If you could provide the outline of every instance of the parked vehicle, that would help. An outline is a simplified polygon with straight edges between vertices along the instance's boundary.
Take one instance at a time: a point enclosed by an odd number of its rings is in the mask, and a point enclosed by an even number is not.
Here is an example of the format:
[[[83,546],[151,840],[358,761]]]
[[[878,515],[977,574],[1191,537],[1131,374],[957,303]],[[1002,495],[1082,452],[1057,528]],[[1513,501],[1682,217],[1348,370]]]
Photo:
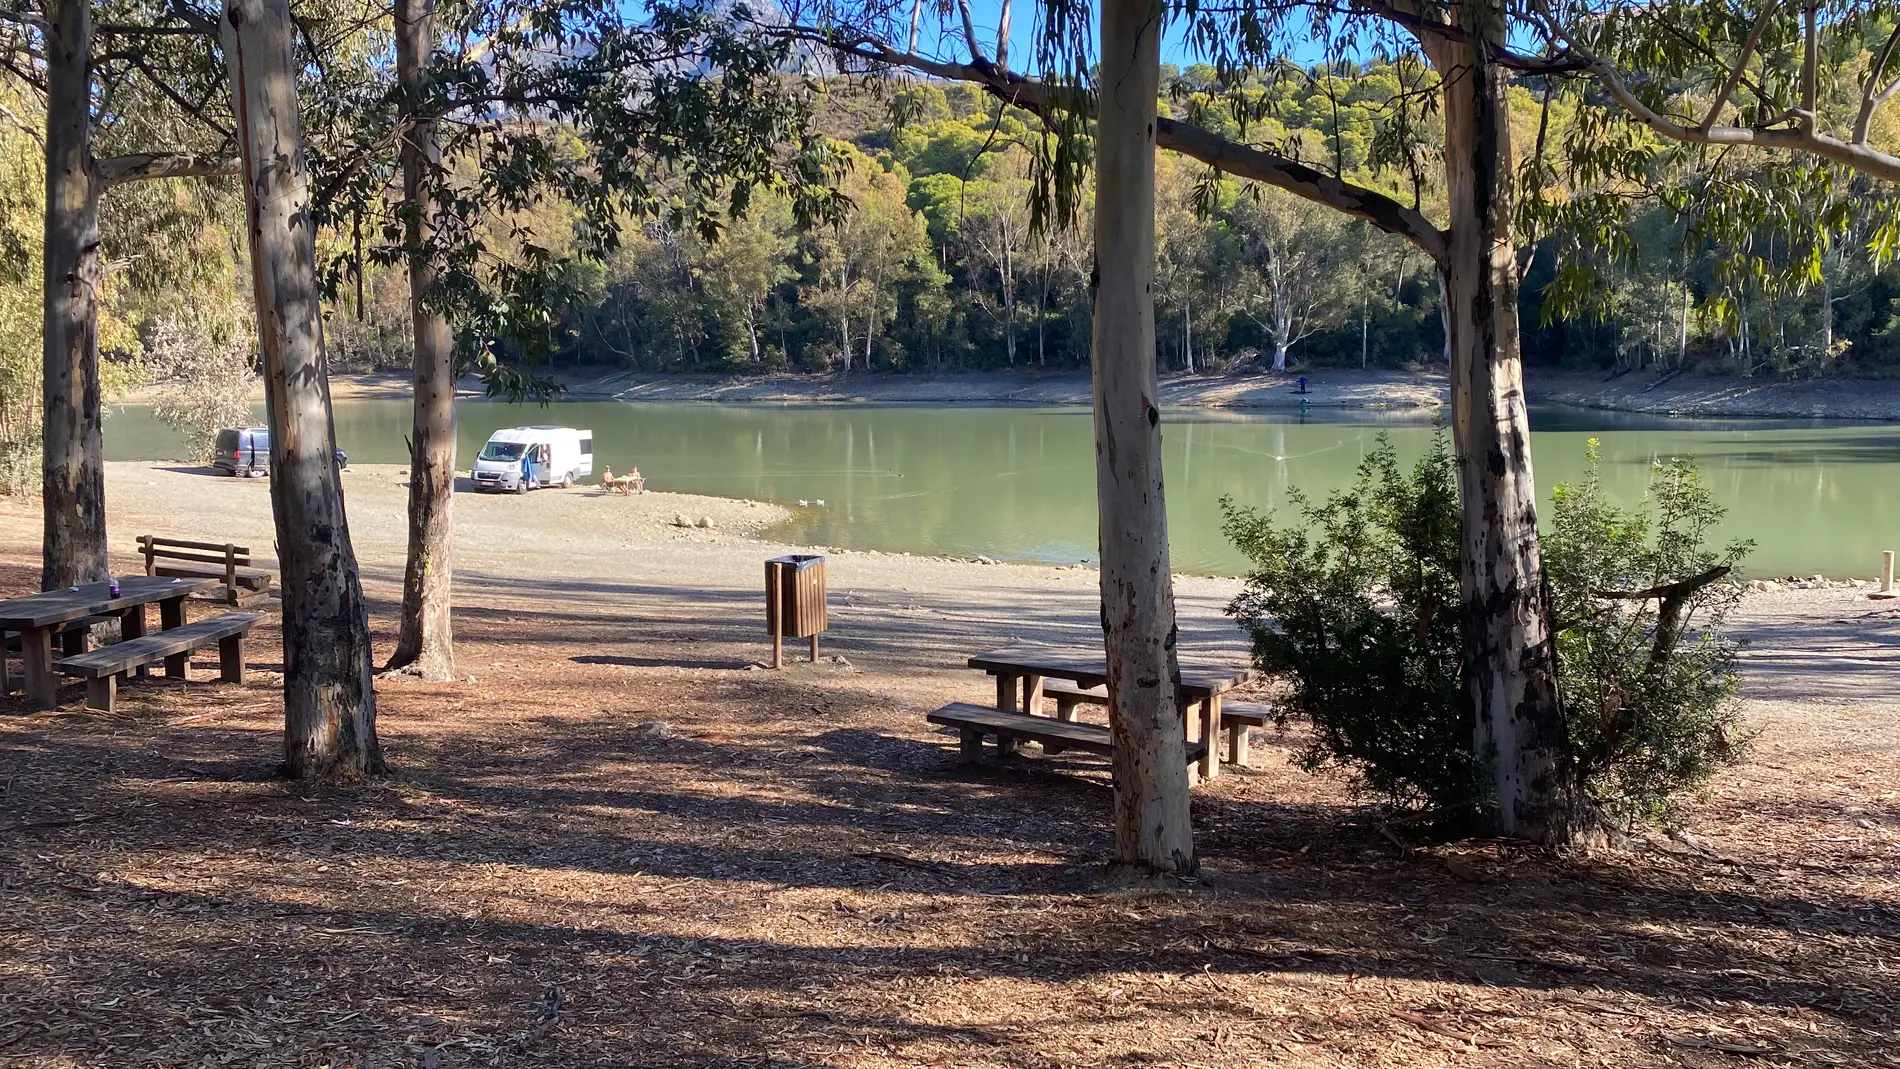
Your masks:
[[[591,430],[554,426],[533,426],[502,429],[494,433],[482,449],[471,471],[472,484],[478,492],[500,491],[525,493],[528,489],[553,485],[570,486],[578,479],[592,475],[593,439]]]
[[[260,477],[270,474],[270,441],[268,428],[262,427],[220,429],[217,434],[213,462],[214,470],[226,472],[233,476]]]

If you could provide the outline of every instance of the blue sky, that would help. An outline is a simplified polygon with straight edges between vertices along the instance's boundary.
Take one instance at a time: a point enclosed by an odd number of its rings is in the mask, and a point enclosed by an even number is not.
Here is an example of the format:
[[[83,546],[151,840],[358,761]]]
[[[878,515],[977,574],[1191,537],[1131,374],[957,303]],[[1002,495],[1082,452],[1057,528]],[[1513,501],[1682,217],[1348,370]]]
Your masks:
[[[1041,6],[1032,0],[1015,0],[1012,18],[1011,46],[1012,68],[1023,70],[1034,56],[1036,18]],[[988,51],[992,51],[1002,0],[971,0],[972,10],[979,36]],[[1180,33],[1176,30],[1163,39],[1162,62],[1186,66],[1198,60],[1187,49]],[[1319,62],[1322,57],[1319,48],[1310,48],[1310,55],[1298,54],[1309,49],[1296,50],[1296,58],[1306,63]],[[920,43],[920,48],[928,48],[929,25],[932,17],[926,3],[925,40]],[[961,32],[959,27],[956,38],[960,41]]]

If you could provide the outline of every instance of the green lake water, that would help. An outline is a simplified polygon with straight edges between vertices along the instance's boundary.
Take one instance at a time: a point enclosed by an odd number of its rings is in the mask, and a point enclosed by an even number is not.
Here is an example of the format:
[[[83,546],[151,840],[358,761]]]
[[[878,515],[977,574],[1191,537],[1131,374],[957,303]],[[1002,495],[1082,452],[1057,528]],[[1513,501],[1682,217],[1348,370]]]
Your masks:
[[[1085,408],[961,407],[783,407],[564,401],[547,408],[464,401],[460,413],[458,463],[464,471],[493,429],[547,422],[593,429],[596,461],[622,472],[637,463],[652,489],[769,500],[793,507],[795,519],[772,535],[799,544],[1069,563],[1093,560],[1096,538],[1090,416]],[[1900,425],[1809,421],[1711,421],[1552,408],[1533,411],[1534,466],[1548,510],[1549,486],[1581,475],[1587,439],[1600,438],[1606,483],[1630,503],[1643,495],[1653,459],[1694,455],[1718,499],[1731,510],[1721,537],[1756,540],[1747,570],[1754,575],[1870,576],[1883,549],[1900,548]],[[1171,411],[1163,425],[1172,555],[1177,570],[1236,574],[1243,562],[1220,535],[1219,499],[1277,508],[1295,487],[1314,497],[1346,482],[1379,433],[1387,433],[1408,460],[1424,449],[1433,431],[1429,421],[1362,412],[1252,413]],[[407,401],[346,401],[335,410],[339,441],[355,462],[404,464],[411,412]],[[108,460],[167,459],[183,455],[182,439],[138,406],[121,406],[106,420],[105,445]]]

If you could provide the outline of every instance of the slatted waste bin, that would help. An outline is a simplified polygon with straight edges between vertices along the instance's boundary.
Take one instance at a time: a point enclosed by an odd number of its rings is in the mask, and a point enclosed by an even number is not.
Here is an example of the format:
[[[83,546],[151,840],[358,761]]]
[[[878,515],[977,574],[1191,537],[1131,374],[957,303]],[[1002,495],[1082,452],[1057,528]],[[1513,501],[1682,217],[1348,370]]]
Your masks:
[[[777,669],[782,663],[782,643],[784,638],[810,638],[810,659],[815,663],[818,658],[818,634],[827,629],[825,569],[825,558],[820,555],[790,555],[766,560],[766,609],[768,630],[772,638],[772,666]]]

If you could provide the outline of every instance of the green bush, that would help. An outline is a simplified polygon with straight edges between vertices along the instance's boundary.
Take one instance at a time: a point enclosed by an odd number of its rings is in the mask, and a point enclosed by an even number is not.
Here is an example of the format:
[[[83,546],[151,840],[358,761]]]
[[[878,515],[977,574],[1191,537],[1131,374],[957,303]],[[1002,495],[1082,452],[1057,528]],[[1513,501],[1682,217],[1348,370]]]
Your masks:
[[[1359,790],[1401,808],[1428,811],[1452,825],[1468,824],[1490,807],[1490,776],[1474,755],[1474,717],[1461,672],[1463,612],[1459,588],[1460,516],[1453,459],[1443,431],[1408,474],[1385,436],[1361,464],[1354,484],[1317,503],[1292,495],[1301,522],[1280,528],[1269,515],[1223,502],[1226,534],[1252,561],[1252,574],[1229,609],[1252,638],[1257,665],[1288,685],[1282,714],[1311,721],[1314,741],[1302,757],[1309,770],[1330,765],[1349,770]],[[1737,757],[1732,646],[1719,629],[1740,591],[1727,572],[1749,548],[1740,542],[1719,553],[1707,548],[1708,534],[1723,514],[1686,460],[1659,462],[1643,509],[1623,511],[1603,494],[1594,441],[1584,482],[1557,487],[1553,528],[1544,539],[1573,762],[1581,787],[1605,817],[1623,822],[1664,817],[1673,798]]]
[[[1733,645],[1722,633],[1724,621],[1742,594],[1730,572],[1753,546],[1739,541],[1717,551],[1708,546],[1711,532],[1726,512],[1701,482],[1694,462],[1676,457],[1655,463],[1644,509],[1624,510],[1611,503],[1602,491],[1597,441],[1590,440],[1584,480],[1556,486],[1552,528],[1543,543],[1552,592],[1562,686],[1577,774],[1588,795],[1607,816],[1625,824],[1668,817],[1671,800],[1739,757]]]
[[[1450,816],[1473,816],[1483,801],[1484,772],[1472,755],[1474,720],[1460,677],[1459,511],[1451,458],[1442,434],[1408,476],[1403,474],[1384,435],[1360,466],[1354,484],[1319,503],[1291,494],[1304,523],[1280,528],[1266,515],[1223,501],[1226,534],[1252,561],[1252,574],[1229,610],[1252,637],[1258,667],[1289,684],[1282,715],[1304,717],[1314,726],[1314,739],[1302,758],[1309,770],[1333,764],[1353,773],[1359,789],[1405,808],[1428,808]]]

